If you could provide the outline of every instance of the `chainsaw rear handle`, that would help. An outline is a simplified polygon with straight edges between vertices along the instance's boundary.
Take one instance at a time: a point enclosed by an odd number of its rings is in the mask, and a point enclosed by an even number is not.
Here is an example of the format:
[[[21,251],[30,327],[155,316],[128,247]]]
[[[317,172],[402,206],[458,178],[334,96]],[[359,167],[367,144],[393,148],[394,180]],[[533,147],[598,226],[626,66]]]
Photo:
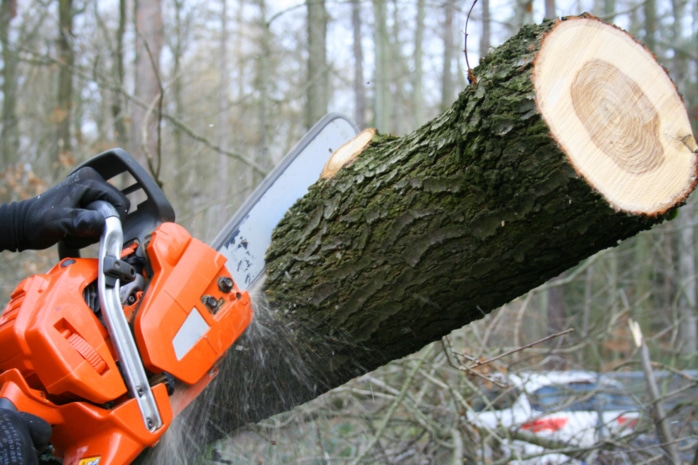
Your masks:
[[[101,153],[84,162],[75,168],[73,172],[87,166],[93,168],[107,181],[112,180],[131,201],[131,208],[126,217],[123,224],[123,234],[125,243],[136,241],[143,243],[151,232],[155,230],[158,225],[164,222],[175,222],[175,211],[160,187],[152,177],[129,153],[122,149],[116,148]],[[69,246],[63,242],[59,242],[58,251],[60,259],[80,256],[79,250]]]

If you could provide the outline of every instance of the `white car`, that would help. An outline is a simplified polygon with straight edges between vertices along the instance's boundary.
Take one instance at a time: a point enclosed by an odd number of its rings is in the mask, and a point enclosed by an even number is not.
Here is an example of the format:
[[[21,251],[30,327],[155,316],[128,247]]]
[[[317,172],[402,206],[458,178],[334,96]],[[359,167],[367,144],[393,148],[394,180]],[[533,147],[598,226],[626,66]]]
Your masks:
[[[562,371],[554,372],[495,375],[495,381],[504,388],[492,383],[482,389],[482,395],[474,401],[468,416],[471,423],[503,439],[503,447],[511,454],[512,464],[540,464],[581,463],[567,455],[555,452],[551,446],[575,448],[588,447],[606,438],[630,433],[637,423],[640,415],[638,404],[622,392],[622,387],[618,382],[602,378],[597,373],[582,371]]]

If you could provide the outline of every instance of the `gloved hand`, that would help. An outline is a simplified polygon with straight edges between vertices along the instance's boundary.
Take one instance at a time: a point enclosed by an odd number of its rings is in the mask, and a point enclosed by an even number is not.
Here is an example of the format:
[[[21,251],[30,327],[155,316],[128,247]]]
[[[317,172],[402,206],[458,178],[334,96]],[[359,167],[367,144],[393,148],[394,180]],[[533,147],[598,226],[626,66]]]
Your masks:
[[[32,414],[5,409],[0,409],[0,464],[7,465],[38,465],[38,454],[46,448],[49,442],[51,434],[51,427],[46,421]]]
[[[127,214],[130,204],[128,199],[115,187],[109,184],[92,168],[85,167],[68,176],[65,180],[42,194],[33,198],[0,206],[0,250],[21,251],[27,249],[41,249],[49,247],[62,240],[72,249],[79,249],[99,240],[104,227],[105,218],[100,212],[84,209],[88,204],[96,200],[104,200],[112,204],[123,217]]]

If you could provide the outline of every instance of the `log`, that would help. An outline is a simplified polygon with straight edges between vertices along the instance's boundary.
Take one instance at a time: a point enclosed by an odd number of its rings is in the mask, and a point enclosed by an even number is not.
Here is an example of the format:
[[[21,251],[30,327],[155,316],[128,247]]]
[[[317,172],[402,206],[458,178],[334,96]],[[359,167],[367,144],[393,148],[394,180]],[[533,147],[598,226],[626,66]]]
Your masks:
[[[683,103],[673,83],[652,55],[627,33],[584,14],[526,27],[488,56],[474,70],[475,82],[464,90],[450,109],[414,132],[402,137],[376,134],[342,162],[339,169],[317,182],[292,208],[276,229],[267,257],[267,279],[255,298],[256,320],[221,367],[219,378],[184,419],[191,443],[175,440],[185,449],[292,407],[370,370],[411,353],[516,298],[598,252],[674,216],[695,185],[697,147]]]

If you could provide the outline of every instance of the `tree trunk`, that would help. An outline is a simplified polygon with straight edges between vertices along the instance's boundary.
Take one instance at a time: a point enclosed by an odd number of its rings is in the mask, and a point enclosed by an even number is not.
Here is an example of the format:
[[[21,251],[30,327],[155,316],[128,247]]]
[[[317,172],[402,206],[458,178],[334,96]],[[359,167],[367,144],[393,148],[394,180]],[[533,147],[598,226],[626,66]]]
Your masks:
[[[415,20],[415,35],[413,44],[414,50],[412,55],[413,65],[413,71],[410,78],[412,90],[411,94],[412,100],[412,126],[415,127],[424,123],[425,119],[424,103],[425,101],[423,90],[424,46],[425,21],[426,17],[425,9],[426,7],[426,0],[417,0],[417,6]],[[358,128],[364,128],[360,124]]]
[[[0,45],[2,49],[2,122],[0,132],[0,162],[4,169],[16,161],[19,148],[19,127],[17,113],[17,89],[18,67],[18,54],[11,43],[10,34],[11,23],[16,15],[16,0],[3,0],[0,4]]]
[[[306,0],[307,14],[307,28],[308,50],[307,72],[308,86],[306,94],[306,117],[305,122],[306,128],[310,128],[314,123],[327,113],[329,94],[329,76],[326,49],[326,42],[328,17],[325,6],[324,0]]]
[[[482,0],[482,31],[480,36],[479,49],[479,53],[480,57],[486,56],[489,52],[490,47],[491,25],[490,4],[489,0]]]
[[[133,152],[146,160],[151,171],[157,179],[159,172],[159,143],[158,124],[161,94],[160,69],[160,60],[163,43],[163,28],[162,5],[161,0],[137,0],[134,5],[135,9],[136,35],[135,96],[140,100],[147,103],[149,108],[143,108],[135,105],[131,110],[132,140]]]
[[[453,103],[456,93],[454,80],[453,66],[455,59],[456,45],[455,47],[454,19],[456,12],[456,5],[454,0],[447,0],[444,5],[443,42],[443,57],[442,68],[441,91],[441,105],[440,110],[445,110]]]
[[[398,138],[378,136],[332,177],[319,181],[290,210],[276,230],[267,257],[266,306],[260,294],[254,295],[255,321],[221,366],[219,377],[179,422],[186,432],[173,441],[186,449],[242,425],[290,408],[348,380],[415,351],[495,309],[603,249],[671,217],[695,186],[697,148],[683,104],[670,80],[648,52],[625,33],[585,15],[528,27],[497,49],[474,70],[478,82],[465,89],[451,108],[410,135]]]
[[[69,166],[71,162],[72,152],[71,133],[70,128],[73,109],[73,71],[75,56],[72,44],[73,40],[73,19],[74,13],[72,0],[59,0],[59,36],[57,41],[58,47],[58,61],[61,65],[58,70],[57,101],[54,115],[56,126],[56,146],[55,161],[59,161],[59,166]]]
[[[355,108],[354,113],[354,122],[361,128],[365,127],[366,107],[366,96],[364,78],[363,61],[363,47],[361,42],[362,38],[362,26],[361,3],[357,0],[351,2],[352,31],[353,39],[352,52],[354,64],[354,80],[353,84]]]
[[[119,0],[119,12],[118,25],[116,33],[116,50],[112,58],[113,62],[113,72],[119,89],[125,88],[124,49],[124,38],[126,31],[127,13],[126,8],[126,0]],[[111,110],[114,121],[115,140],[120,147],[126,147],[128,142],[128,137],[124,112],[123,97],[121,93],[115,92],[111,106]]]
[[[387,28],[387,8],[385,0],[373,0],[374,26],[374,44],[375,62],[373,79],[374,95],[373,109],[374,113],[374,124],[379,130],[388,131],[390,126],[389,118],[391,113],[391,99],[388,78],[389,70],[388,66],[389,60],[389,50],[390,46]]]

